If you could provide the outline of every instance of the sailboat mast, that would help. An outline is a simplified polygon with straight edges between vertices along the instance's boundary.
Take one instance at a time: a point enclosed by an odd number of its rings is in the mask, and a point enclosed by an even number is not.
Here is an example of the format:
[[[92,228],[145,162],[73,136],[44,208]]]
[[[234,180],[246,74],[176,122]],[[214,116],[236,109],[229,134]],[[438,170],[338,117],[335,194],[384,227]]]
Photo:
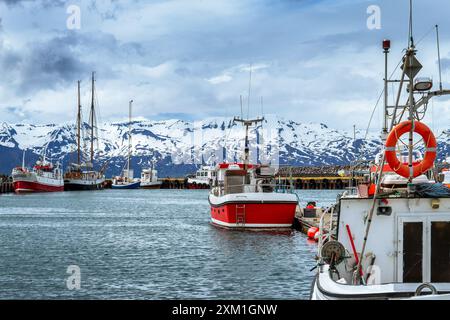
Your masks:
[[[91,112],[90,110],[91,115],[90,119],[91,133],[91,151],[90,149],[91,155],[91,162],[93,165],[94,157],[94,118],[95,114],[94,105],[94,100],[95,80],[95,74],[96,73],[92,72],[92,88],[91,107]]]
[[[129,127],[128,138],[129,142],[128,151],[128,160],[127,175],[127,179],[131,178],[130,177],[130,169],[131,151],[131,146],[132,148],[131,139],[131,126],[132,110],[132,106],[133,100],[130,100],[129,105]]]
[[[81,110],[80,85],[81,81],[78,81],[78,105],[77,124],[77,160],[79,166],[81,162]]]

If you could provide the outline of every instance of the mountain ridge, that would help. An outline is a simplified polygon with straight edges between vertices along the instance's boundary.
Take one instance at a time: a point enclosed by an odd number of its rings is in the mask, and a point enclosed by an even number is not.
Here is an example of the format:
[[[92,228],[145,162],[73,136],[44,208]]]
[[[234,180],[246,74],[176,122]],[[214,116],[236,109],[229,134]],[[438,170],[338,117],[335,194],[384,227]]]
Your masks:
[[[162,120],[153,121],[141,118],[132,122],[132,165],[137,176],[142,168],[151,166],[152,160],[156,160],[156,167],[160,172],[160,177],[179,176],[194,172],[199,165],[218,163],[225,159],[229,161],[240,161],[244,143],[244,128],[228,118],[218,117],[195,122],[190,122],[178,119]],[[267,115],[263,123],[250,130],[251,157],[253,161],[274,162],[283,165],[306,166],[333,165],[346,165],[358,159],[372,159],[381,149],[381,140],[377,134],[369,134],[367,139],[357,138],[364,134],[358,130],[356,139],[347,131],[330,128],[326,123],[305,123],[286,119],[273,115]],[[76,142],[76,125],[70,123],[37,125],[20,123],[16,124],[3,123],[0,129],[0,173],[10,173],[12,168],[21,164],[23,150],[27,150],[26,155],[26,163],[29,167],[45,151],[48,158],[60,161],[64,167],[75,160]],[[99,151],[94,155],[97,165],[109,160],[108,177],[119,174],[125,163],[125,157],[128,151],[128,121],[116,121],[101,124],[98,129],[99,137],[95,144]],[[450,142],[449,135],[443,133],[438,140],[439,161],[443,160],[450,152]],[[90,141],[83,137],[84,150],[88,150]],[[84,123],[84,131],[90,128]]]

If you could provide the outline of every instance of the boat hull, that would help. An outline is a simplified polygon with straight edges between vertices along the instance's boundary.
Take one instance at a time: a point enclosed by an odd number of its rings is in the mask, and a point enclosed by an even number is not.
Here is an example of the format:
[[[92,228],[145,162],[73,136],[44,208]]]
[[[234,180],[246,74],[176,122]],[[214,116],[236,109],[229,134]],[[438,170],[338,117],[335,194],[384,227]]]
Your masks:
[[[403,299],[407,300],[412,299],[421,300],[421,299],[444,300],[450,300],[450,293],[448,283],[431,283],[437,288],[438,294],[434,295],[415,296],[415,291],[422,283],[390,283],[382,284],[360,285],[354,285],[338,283],[331,279],[329,272],[329,265],[324,265],[321,270],[315,277],[311,287],[310,296],[310,300],[378,300]]]
[[[134,182],[136,183],[122,184],[113,184],[111,188],[114,189],[139,189],[140,187],[140,182]]]
[[[141,182],[140,188],[143,189],[150,190],[161,189],[162,184],[161,183],[155,184],[142,184]]]
[[[211,212],[211,223],[220,227],[235,229],[281,229],[292,228],[295,217],[297,202],[296,196],[291,194],[272,194],[268,197],[260,196],[268,194],[259,193],[261,194],[234,194],[221,197],[210,196]]]
[[[64,191],[64,185],[62,184],[46,184],[38,182],[28,181],[22,181],[18,180],[20,181],[14,181],[13,184],[14,191],[17,193],[24,193],[45,192],[59,192]]]
[[[64,190],[67,191],[86,191],[101,190],[105,187],[103,186],[104,182],[103,180],[91,180],[93,181],[79,180],[74,179],[72,180],[66,180],[64,183]]]
[[[187,186],[187,188],[191,190],[203,190],[210,189],[210,185],[207,183],[189,183],[188,181]]]

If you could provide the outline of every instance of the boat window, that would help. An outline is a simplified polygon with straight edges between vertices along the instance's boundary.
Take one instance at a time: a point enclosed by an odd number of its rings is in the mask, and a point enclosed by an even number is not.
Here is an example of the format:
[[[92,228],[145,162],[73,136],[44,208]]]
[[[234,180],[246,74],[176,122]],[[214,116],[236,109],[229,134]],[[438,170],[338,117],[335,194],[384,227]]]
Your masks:
[[[405,222],[403,226],[403,282],[408,283],[419,283],[423,282],[422,276],[423,272],[422,268],[423,254],[423,222]]]
[[[431,225],[431,282],[450,282],[450,222],[432,222]]]

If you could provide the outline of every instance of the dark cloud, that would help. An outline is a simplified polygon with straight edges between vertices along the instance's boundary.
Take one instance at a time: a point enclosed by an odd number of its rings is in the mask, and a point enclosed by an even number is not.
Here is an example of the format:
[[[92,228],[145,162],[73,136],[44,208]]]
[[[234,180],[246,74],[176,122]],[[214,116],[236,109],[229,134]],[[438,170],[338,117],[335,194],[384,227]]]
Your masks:
[[[52,89],[59,86],[63,86],[75,81],[83,74],[88,72],[92,67],[82,61],[77,50],[77,38],[70,34],[54,38],[48,41],[40,42],[35,42],[28,45],[28,50],[27,55],[18,59],[22,59],[20,66],[20,77],[21,75],[20,85],[18,89],[22,92],[29,93],[36,90],[43,89]]]
[[[1,71],[15,74],[15,82],[19,84],[16,89],[19,94],[30,93],[44,89],[53,89],[69,85],[79,79],[83,79],[93,70],[97,71],[108,77],[115,77],[110,65],[115,62],[128,59],[132,57],[140,57],[144,56],[144,50],[140,44],[134,43],[120,43],[114,36],[102,33],[86,34],[75,32],[67,32],[50,40],[30,42],[27,46],[27,50],[16,52],[9,49],[0,54],[0,61]]]
[[[33,100],[21,111],[41,109],[51,117],[67,118],[58,108],[71,93],[77,79],[87,79],[92,69],[98,72],[100,94],[105,96],[98,99],[108,105],[107,116],[112,119],[125,115],[123,108],[131,96],[136,99],[136,114],[148,117],[179,117],[187,119],[198,119],[205,116],[230,115],[239,110],[239,94],[246,95],[248,84],[248,71],[244,66],[261,64],[267,66],[254,72],[252,87],[256,111],[258,96],[264,96],[265,110],[293,117],[299,114],[307,120],[335,121],[345,126],[349,115],[359,121],[365,121],[382,87],[383,57],[379,41],[390,36],[393,45],[392,65],[401,57],[401,51],[406,42],[408,25],[407,6],[404,2],[381,0],[375,2],[382,7],[382,30],[369,30],[366,25],[367,6],[373,2],[365,0],[193,0],[189,1],[145,0],[78,0],[73,2],[81,7],[82,29],[69,31],[66,26],[64,5],[70,5],[71,1],[0,0],[14,9],[4,7],[3,24],[5,31],[3,45],[0,38],[0,89],[0,106],[20,105],[22,96]],[[440,23],[442,44],[449,39],[449,23],[444,9],[433,9],[432,14],[416,18],[415,29],[418,39],[436,23]],[[435,50],[434,36],[423,40],[419,49]],[[416,0],[417,12],[432,11],[428,1]],[[448,8],[448,0],[436,0],[437,4],[432,8]],[[450,70],[450,59],[448,55],[442,61],[444,70]],[[422,63],[435,67],[434,58]]]

